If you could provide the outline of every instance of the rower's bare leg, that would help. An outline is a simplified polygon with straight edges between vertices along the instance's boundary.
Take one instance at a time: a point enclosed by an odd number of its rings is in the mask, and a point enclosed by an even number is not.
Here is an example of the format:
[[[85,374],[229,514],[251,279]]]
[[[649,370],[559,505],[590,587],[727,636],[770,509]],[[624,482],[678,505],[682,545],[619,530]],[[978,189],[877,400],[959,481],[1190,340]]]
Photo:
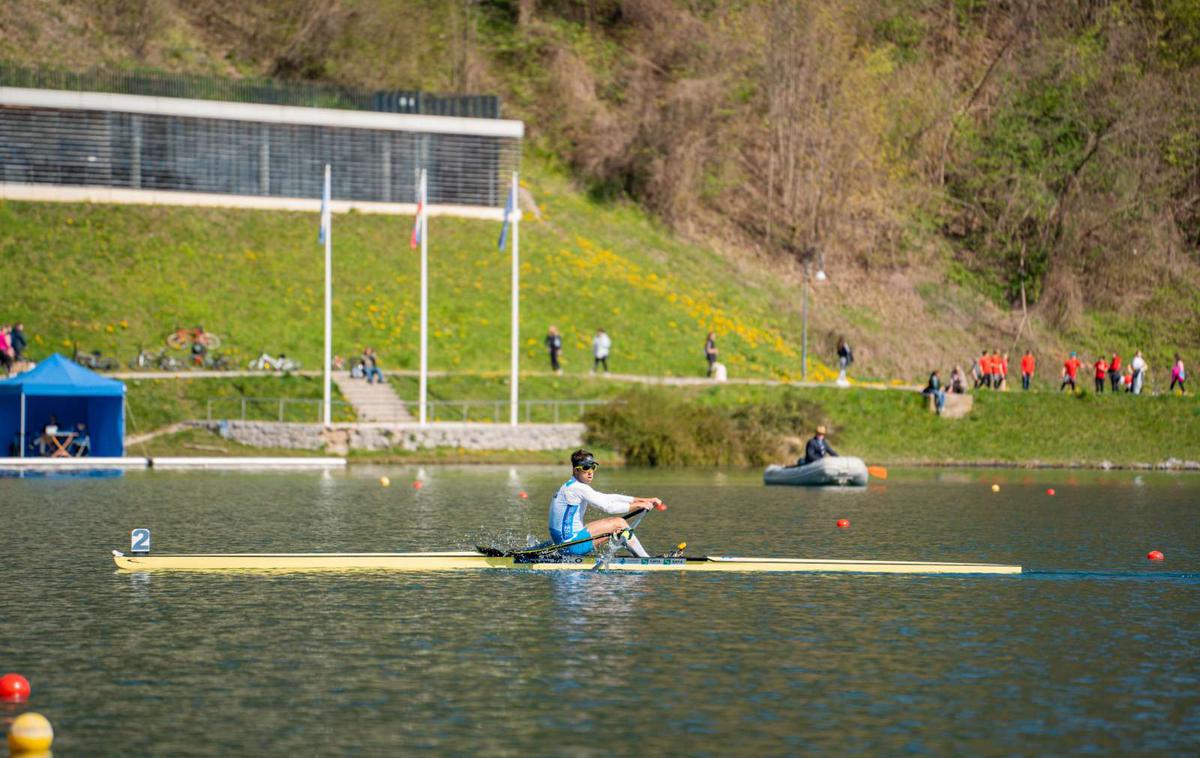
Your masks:
[[[620,517],[612,517],[590,522],[585,526],[590,534],[609,534],[627,529],[629,525],[625,519]],[[630,535],[626,542],[631,552],[640,557],[649,557],[648,553],[642,546],[636,535]],[[607,537],[593,539],[593,546],[598,548],[608,541]]]
[[[592,543],[594,548],[598,548],[605,544],[608,540],[607,535],[628,528],[628,524],[622,517],[610,517],[597,520],[586,524],[585,527],[590,534],[605,534],[606,536],[593,538]]]

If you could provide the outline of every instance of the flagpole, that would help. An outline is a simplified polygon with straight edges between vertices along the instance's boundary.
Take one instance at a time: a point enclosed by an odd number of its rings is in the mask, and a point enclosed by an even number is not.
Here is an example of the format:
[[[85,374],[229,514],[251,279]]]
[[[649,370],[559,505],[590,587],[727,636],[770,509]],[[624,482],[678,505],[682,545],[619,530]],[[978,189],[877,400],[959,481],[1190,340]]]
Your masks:
[[[427,386],[427,329],[428,313],[427,290],[427,241],[428,237],[427,222],[428,215],[427,188],[427,172],[422,168],[420,174],[418,203],[423,209],[419,220],[421,237],[420,286],[420,346],[419,369],[419,425],[426,426]]]
[[[520,213],[518,198],[518,173],[513,171],[511,191],[511,217],[513,240],[512,238],[511,284],[512,288],[511,299],[511,367],[510,390],[510,425],[514,426],[518,425],[519,383],[519,224]]]
[[[331,426],[331,371],[332,329],[332,273],[331,252],[332,222],[331,224],[332,209],[327,207],[322,210],[329,216],[322,219],[325,229],[324,239],[325,245],[325,285],[324,308],[324,353],[323,376],[323,422],[325,427]],[[324,179],[324,198],[327,203],[331,203],[331,165],[326,163]]]

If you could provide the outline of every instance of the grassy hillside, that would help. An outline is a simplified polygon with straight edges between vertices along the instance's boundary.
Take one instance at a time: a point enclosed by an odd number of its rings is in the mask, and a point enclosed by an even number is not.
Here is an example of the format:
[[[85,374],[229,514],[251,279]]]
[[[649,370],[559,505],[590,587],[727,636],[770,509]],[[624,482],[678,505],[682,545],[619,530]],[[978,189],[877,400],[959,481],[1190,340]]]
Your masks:
[[[99,350],[127,362],[143,346],[159,347],[174,327],[200,325],[224,337],[223,349],[238,367],[263,350],[296,357],[307,367],[318,368],[322,347],[323,252],[316,240],[317,214],[0,202],[0,255],[21,282],[4,297],[4,318],[24,320],[35,357],[70,349]],[[597,204],[572,190],[566,178],[546,169],[527,178],[540,206],[541,220],[530,214],[521,231],[521,341],[527,368],[548,368],[542,341],[551,323],[563,331],[566,372],[587,372],[591,366],[591,338],[598,327],[613,336],[612,369],[623,372],[696,375],[704,372],[703,347],[706,331],[717,331],[722,358],[734,376],[800,376],[799,324],[791,302],[796,294],[764,270],[738,269],[708,250],[678,240],[629,203]],[[369,344],[377,349],[384,368],[416,368],[419,327],[419,253],[408,248],[410,218],[345,214],[334,218],[334,352],[350,357]],[[498,224],[437,218],[430,220],[430,369],[438,370],[506,371],[509,363],[509,254],[497,250]],[[813,363],[817,377],[829,378],[828,371]]]

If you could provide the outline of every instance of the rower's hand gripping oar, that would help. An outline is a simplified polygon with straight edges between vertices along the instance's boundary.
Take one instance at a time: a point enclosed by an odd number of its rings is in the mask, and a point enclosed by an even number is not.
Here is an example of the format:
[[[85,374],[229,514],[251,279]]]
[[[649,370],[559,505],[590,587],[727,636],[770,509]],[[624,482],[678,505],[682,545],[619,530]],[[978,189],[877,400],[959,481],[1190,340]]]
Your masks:
[[[628,520],[636,516],[636,523],[631,525],[629,529],[610,532],[550,545],[542,545],[516,550],[503,551],[497,548],[484,546],[476,546],[477,551],[489,557],[504,557],[529,556],[554,552],[565,548],[603,538],[612,537],[622,532],[631,532],[650,509],[663,511],[667,509],[666,504],[659,503],[648,509],[636,509],[622,515],[621,518]]]

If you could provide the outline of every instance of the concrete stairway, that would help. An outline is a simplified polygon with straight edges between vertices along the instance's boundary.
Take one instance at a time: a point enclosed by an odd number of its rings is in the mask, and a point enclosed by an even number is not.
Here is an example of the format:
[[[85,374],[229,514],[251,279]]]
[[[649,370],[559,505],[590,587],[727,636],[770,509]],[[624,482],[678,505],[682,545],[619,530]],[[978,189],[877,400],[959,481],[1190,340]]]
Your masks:
[[[332,377],[346,401],[354,408],[360,422],[408,422],[413,420],[405,405],[396,395],[390,383],[380,381],[369,385],[365,379],[351,379],[349,372],[333,372]]]

